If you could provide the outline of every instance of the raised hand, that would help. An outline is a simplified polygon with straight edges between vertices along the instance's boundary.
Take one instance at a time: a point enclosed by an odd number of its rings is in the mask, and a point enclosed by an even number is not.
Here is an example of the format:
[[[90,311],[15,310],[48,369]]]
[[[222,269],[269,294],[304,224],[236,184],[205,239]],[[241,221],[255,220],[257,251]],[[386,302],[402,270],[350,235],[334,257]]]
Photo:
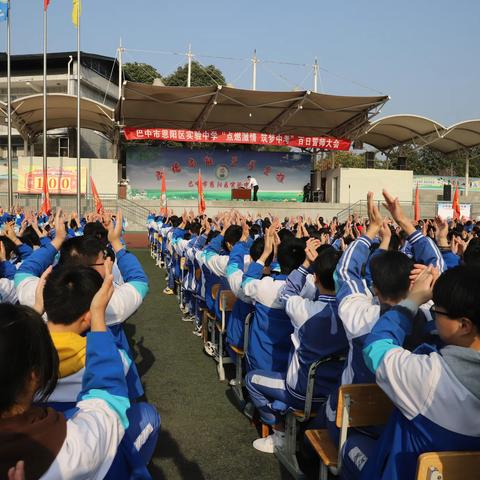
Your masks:
[[[408,296],[408,299],[412,301],[419,306],[427,302],[432,299],[433,293],[433,288],[435,283],[439,276],[439,270],[430,265],[419,274],[411,286]]]
[[[104,263],[105,271],[105,276],[101,287],[96,294],[93,299],[90,306],[91,318],[91,332],[104,332],[108,330],[105,323],[105,312],[108,304],[113,294],[114,289],[113,284],[113,277],[112,272],[113,264],[111,259],[107,258]]]
[[[116,217],[116,223],[114,228],[113,226],[113,222],[110,222],[108,230],[108,239],[111,245],[115,252],[119,251],[123,248],[123,244],[121,242],[121,238],[123,226],[123,214],[121,209],[118,209]]]
[[[311,238],[307,240],[307,242],[305,250],[306,257],[304,262],[303,265],[305,268],[309,268],[314,261],[315,261],[318,256],[318,254],[317,250],[321,245],[321,241],[315,238]]]
[[[268,227],[270,228],[265,229],[264,242],[264,249],[262,254],[259,260],[263,263],[265,263],[272,253],[274,248],[274,230],[272,227]]]
[[[401,207],[399,202],[398,197],[394,197],[385,189],[382,191],[385,201],[384,205],[390,213],[397,224],[409,235],[415,232],[415,228],[412,222],[405,213]]]
[[[444,218],[443,220],[440,216],[436,216],[434,221],[436,229],[436,236],[437,242],[439,247],[448,247],[448,223]]]
[[[382,240],[380,245],[379,248],[383,250],[388,250],[388,246],[389,247],[392,234],[388,220],[384,220],[380,229],[379,234]]]
[[[35,293],[35,302],[33,308],[38,314],[43,315],[45,311],[44,306],[44,301],[43,294],[45,285],[48,277],[52,271],[53,267],[49,266],[44,272],[41,276],[37,285]]]
[[[244,241],[243,242],[247,241],[248,237],[249,237],[250,231],[249,227],[245,220],[246,219],[243,219],[241,224],[242,228],[242,235],[240,241]]]
[[[381,228],[383,223],[383,219],[380,213],[378,208],[374,202],[374,195],[372,192],[368,192],[367,197],[367,208],[369,220],[369,225],[366,234],[366,236],[373,240],[378,234]]]

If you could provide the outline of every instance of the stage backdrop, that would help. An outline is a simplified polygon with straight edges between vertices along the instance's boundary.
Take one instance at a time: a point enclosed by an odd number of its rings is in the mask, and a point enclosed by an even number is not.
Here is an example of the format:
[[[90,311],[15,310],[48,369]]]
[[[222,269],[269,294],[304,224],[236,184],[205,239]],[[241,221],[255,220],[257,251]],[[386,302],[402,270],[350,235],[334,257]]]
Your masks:
[[[127,176],[129,180],[129,199],[159,199],[161,186],[160,177],[162,171],[166,172],[167,199],[197,199],[197,186],[198,170],[201,169],[204,191],[206,200],[230,200],[232,189],[247,185],[247,176],[250,175],[257,179],[260,187],[259,201],[301,201],[303,197],[303,186],[310,182],[310,155],[306,154],[285,152],[262,152],[231,150],[202,150],[181,148],[175,149],[147,146],[132,146],[127,149]]]

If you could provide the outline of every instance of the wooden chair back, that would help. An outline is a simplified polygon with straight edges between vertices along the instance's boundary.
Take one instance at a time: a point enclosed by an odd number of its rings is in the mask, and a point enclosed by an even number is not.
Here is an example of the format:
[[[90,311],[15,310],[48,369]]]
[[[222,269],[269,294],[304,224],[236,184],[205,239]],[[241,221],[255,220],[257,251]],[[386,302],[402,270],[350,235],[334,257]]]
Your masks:
[[[338,428],[345,427],[360,427],[380,425],[384,425],[387,421],[393,409],[393,405],[391,401],[383,391],[375,384],[354,384],[340,386],[337,409],[336,424]],[[343,417],[348,413],[348,418]]]
[[[222,290],[220,293],[220,311],[225,312],[231,312],[235,303],[237,299],[237,298],[233,293],[232,291],[228,290]]]
[[[419,455],[417,466],[417,480],[471,480],[478,476],[480,471],[480,452],[430,452]]]
[[[212,297],[215,301],[219,293],[220,289],[220,284],[214,284],[212,287],[211,291]]]

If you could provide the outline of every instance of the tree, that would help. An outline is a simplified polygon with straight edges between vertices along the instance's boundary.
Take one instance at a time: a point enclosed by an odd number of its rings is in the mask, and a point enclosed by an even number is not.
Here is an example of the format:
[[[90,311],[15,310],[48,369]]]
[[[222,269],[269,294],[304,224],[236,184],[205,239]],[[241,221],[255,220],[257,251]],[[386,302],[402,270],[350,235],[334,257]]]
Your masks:
[[[191,72],[191,87],[200,87],[220,85],[226,85],[226,81],[224,75],[218,68],[213,65],[202,66],[198,61],[192,61]],[[176,71],[164,78],[163,81],[166,86],[187,86],[188,72],[188,64],[178,67]]]
[[[365,168],[365,163],[364,156],[346,151],[333,151],[327,153],[325,157],[317,160],[316,164],[315,169],[319,170],[323,170],[327,169],[332,168],[332,166],[338,167],[349,168]]]
[[[148,64],[144,63],[139,63],[135,62],[133,63],[126,63],[123,68],[124,68],[125,75],[128,80],[135,82],[150,84],[153,84],[154,80],[158,78],[161,79],[160,73],[152,66]]]

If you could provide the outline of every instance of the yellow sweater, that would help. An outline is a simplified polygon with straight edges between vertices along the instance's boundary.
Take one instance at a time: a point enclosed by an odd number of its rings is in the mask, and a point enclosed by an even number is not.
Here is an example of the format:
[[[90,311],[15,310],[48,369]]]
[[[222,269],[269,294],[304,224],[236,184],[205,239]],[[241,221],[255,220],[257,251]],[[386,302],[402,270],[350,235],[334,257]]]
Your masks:
[[[85,367],[86,353],[86,338],[72,332],[50,332],[54,344],[59,356],[59,377],[62,378],[73,374]]]

